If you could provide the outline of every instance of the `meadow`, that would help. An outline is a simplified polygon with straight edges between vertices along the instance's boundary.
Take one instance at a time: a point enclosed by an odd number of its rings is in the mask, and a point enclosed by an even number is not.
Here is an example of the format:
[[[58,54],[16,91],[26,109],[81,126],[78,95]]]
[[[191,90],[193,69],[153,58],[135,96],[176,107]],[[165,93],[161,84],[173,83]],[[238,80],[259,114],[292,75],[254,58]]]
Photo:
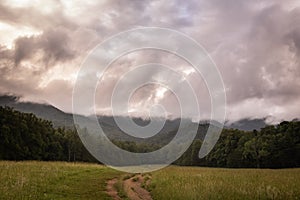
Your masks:
[[[101,165],[93,164],[72,163],[60,162],[44,162],[30,161],[18,162],[0,161],[0,199],[9,199],[13,200],[24,199],[110,199],[105,190],[106,188],[106,181],[114,177],[118,177],[121,173]]]
[[[149,191],[152,199],[223,199],[300,199],[300,169],[280,169],[276,170],[266,169],[231,169],[217,168],[183,167],[171,166],[164,169],[154,172],[146,174],[136,175],[136,177],[150,177],[150,184],[145,184],[141,183],[141,186]],[[132,182],[137,181],[135,175],[122,173],[104,166],[95,164],[72,163],[58,162],[44,162],[30,161],[20,162],[0,161],[0,199],[103,199],[114,199],[107,194],[106,189],[108,180],[117,179],[118,181],[114,186],[116,190],[123,199],[129,199],[126,195],[126,190],[122,189],[124,183],[130,184],[129,178],[131,178]]]
[[[213,168],[187,167],[179,167],[171,166],[162,170],[152,173],[152,181],[149,189],[153,198],[156,199],[172,199],[174,200],[181,199],[239,199],[300,199],[300,169],[281,169],[277,170],[265,169],[235,169]]]

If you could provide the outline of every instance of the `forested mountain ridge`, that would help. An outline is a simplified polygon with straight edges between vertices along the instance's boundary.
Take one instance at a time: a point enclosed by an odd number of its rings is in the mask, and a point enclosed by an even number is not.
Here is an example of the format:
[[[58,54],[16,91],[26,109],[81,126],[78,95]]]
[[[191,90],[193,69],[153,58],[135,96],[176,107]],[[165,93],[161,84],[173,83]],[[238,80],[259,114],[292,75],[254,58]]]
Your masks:
[[[296,120],[289,122],[285,121],[277,125],[266,126],[259,131],[243,131],[235,129],[224,129],[217,143],[209,155],[202,159],[198,159],[198,153],[202,143],[201,137],[197,137],[189,148],[174,164],[181,165],[203,166],[216,167],[273,168],[300,167],[300,122]],[[51,160],[80,161],[97,162],[86,150],[74,129],[54,128],[51,122],[37,117],[33,114],[20,112],[8,107],[0,107],[0,160]],[[113,140],[114,143],[125,150],[133,152],[150,152],[162,147],[163,143],[145,143],[138,141],[129,141]],[[173,131],[169,134],[176,134]]]
[[[73,122],[73,118],[72,114],[66,113],[51,105],[47,104],[43,104],[28,102],[20,102],[18,97],[10,95],[2,95],[4,96],[0,96],[0,106],[6,106],[11,107],[21,112],[28,113],[32,113],[41,118],[47,120],[51,121],[55,127],[73,127],[74,123]]]
[[[19,97],[11,95],[2,95],[0,98],[0,106],[8,106],[13,108],[16,110],[27,113],[32,113],[39,117],[43,119],[52,121],[55,128],[56,127],[74,127],[73,116],[71,113],[66,113],[51,105],[47,104],[43,104],[28,102],[20,102]],[[265,122],[265,119],[241,119],[231,123],[225,123],[225,127],[237,129],[246,131],[259,130],[267,125]],[[112,128],[116,129],[117,127],[115,123],[114,118],[110,116],[99,116],[100,121],[105,128],[112,129]],[[176,119],[174,120],[168,120],[165,129],[168,129],[169,132],[171,129],[176,130],[176,127],[180,121],[180,119]],[[148,122],[139,118],[134,119],[134,121],[141,124],[147,124]],[[80,116],[84,118],[84,116]]]

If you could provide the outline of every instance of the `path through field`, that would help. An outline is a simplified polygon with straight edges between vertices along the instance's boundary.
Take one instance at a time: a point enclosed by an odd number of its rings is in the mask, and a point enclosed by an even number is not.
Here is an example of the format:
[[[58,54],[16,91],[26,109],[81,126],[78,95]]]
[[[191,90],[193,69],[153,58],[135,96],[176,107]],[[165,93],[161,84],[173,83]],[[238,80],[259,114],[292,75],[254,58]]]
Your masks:
[[[107,183],[106,191],[108,195],[112,197],[115,200],[121,200],[121,199],[118,195],[118,193],[115,187],[115,185],[118,181],[118,179],[116,178],[109,180]]]
[[[107,194],[113,198],[115,200],[121,200],[122,198],[118,195],[119,191],[117,189],[116,184],[120,181],[121,181],[121,184],[120,184],[122,188],[118,188],[122,190],[123,190],[127,198],[131,200],[152,200],[152,198],[150,194],[147,190],[142,187],[142,185],[148,185],[150,182],[150,176],[143,176],[140,174],[128,178],[124,178],[124,180],[120,180],[116,178],[112,179],[107,182]]]

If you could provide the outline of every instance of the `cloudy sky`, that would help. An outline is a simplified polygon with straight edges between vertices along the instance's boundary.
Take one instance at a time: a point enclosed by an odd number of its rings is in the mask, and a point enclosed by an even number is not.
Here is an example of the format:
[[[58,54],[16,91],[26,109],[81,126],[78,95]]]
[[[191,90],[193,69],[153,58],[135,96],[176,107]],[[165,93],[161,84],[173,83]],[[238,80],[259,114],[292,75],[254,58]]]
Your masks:
[[[88,54],[96,45],[115,34],[130,29],[140,27],[160,27],[173,29],[181,32],[193,38],[205,48],[217,66],[222,76],[226,90],[227,102],[227,119],[234,120],[248,117],[257,118],[269,116],[269,120],[292,119],[300,116],[300,3],[296,0],[268,0],[264,1],[256,0],[251,1],[235,0],[193,0],[189,1],[108,0],[97,1],[87,0],[83,1],[77,0],[72,1],[54,0],[37,1],[27,0],[1,0],[0,8],[0,93],[21,95],[24,101],[47,102],[67,112],[72,112],[72,91],[80,66]],[[153,50],[146,50],[138,52],[133,52],[120,58],[106,71],[105,76],[99,84],[96,95],[97,113],[110,114],[110,93],[121,76],[134,66],[147,63],[162,63],[173,67],[193,84],[205,112],[209,112],[209,97],[205,85],[201,79],[197,78],[192,68],[179,58],[170,54]],[[144,112],[155,102],[167,106],[166,110],[170,115],[179,112],[176,99],[172,93],[159,85],[154,84],[139,88],[132,96],[128,110],[133,113]],[[159,71],[154,71],[149,74],[141,74],[138,78],[150,76],[159,76]]]

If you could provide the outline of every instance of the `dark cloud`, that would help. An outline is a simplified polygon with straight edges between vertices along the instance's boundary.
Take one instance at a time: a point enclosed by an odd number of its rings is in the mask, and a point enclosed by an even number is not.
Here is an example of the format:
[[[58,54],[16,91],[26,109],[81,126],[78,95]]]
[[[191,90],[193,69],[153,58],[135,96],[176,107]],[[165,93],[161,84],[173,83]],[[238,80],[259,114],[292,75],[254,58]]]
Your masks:
[[[18,38],[15,42],[15,56],[14,60],[16,65],[19,65],[21,61],[26,59],[30,59],[42,50],[42,58],[40,58],[45,65],[46,66],[52,65],[57,62],[61,62],[65,61],[70,60],[75,57],[76,53],[75,49],[69,46],[70,40],[67,31],[59,27],[54,30],[49,30],[45,31],[42,35],[36,36],[26,37],[22,37]]]
[[[182,1],[178,0],[167,2],[158,0],[152,1],[131,0],[117,1],[94,1],[66,3],[62,1],[52,2],[44,2],[46,8],[49,3],[52,9],[48,12],[42,9],[43,5],[36,6],[30,5],[19,7],[8,4],[0,3],[0,22],[8,24],[19,30],[25,27],[29,27],[39,32],[32,35],[17,35],[11,49],[0,45],[0,92],[13,92],[27,96],[34,100],[41,98],[51,99],[53,103],[68,110],[70,104],[62,99],[69,99],[64,94],[71,94],[73,80],[69,74],[78,70],[84,58],[92,48],[105,39],[121,31],[142,26],[157,26],[169,28],[181,31],[194,38],[206,48],[217,65],[223,77],[227,93],[228,107],[228,118],[235,119],[243,117],[264,117],[268,115],[288,119],[299,117],[300,88],[300,28],[298,24],[300,20],[300,8],[296,1],[291,0],[283,1],[276,0],[258,1],[215,0],[207,1],[202,0]],[[155,62],[168,64],[178,71],[188,69],[185,64],[164,53],[137,53],[119,60],[107,73],[97,95],[98,100],[97,105],[105,111],[109,105],[109,94],[119,77],[135,65],[150,62]],[[155,101],[154,95],[158,87],[147,87],[139,91],[132,100],[137,106],[145,104],[145,99],[151,99],[149,103]],[[191,74],[189,78],[197,90],[205,111],[210,105],[209,96],[204,84]],[[175,102],[171,94],[166,93],[166,98],[160,99],[162,103],[170,102],[174,106]],[[145,79],[149,76],[156,76],[157,72],[142,74],[136,78]],[[61,73],[61,78],[47,77],[54,74],[53,70]],[[57,97],[60,93],[62,98]]]

